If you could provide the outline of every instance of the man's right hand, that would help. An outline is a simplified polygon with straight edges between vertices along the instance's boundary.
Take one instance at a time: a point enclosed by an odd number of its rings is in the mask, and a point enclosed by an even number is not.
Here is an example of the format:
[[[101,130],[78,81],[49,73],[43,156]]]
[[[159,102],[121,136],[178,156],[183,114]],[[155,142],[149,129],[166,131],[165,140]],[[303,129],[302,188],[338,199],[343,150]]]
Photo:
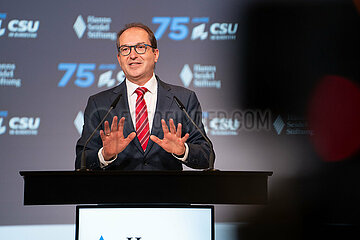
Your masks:
[[[135,138],[136,134],[135,132],[130,133],[126,138],[124,137],[123,132],[124,125],[125,119],[124,117],[121,118],[118,125],[118,120],[117,116],[114,116],[111,126],[110,130],[109,122],[105,120],[104,126],[104,130],[100,130],[100,136],[102,140],[103,146],[102,154],[105,160],[107,161],[115,157],[126,148],[131,141]]]

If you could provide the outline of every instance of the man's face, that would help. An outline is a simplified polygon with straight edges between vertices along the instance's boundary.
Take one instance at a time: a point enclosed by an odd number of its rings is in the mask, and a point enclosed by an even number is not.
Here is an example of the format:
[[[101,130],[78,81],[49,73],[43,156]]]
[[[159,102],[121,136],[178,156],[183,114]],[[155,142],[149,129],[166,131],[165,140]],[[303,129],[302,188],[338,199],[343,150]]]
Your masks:
[[[127,56],[123,56],[119,53],[117,57],[120,65],[125,75],[128,80],[139,85],[144,85],[152,77],[155,65],[158,59],[159,55],[159,50],[148,47],[144,54],[139,54],[131,47],[131,53]],[[120,46],[125,45],[132,46],[141,43],[143,43],[151,45],[148,34],[144,29],[134,27],[126,30],[121,35],[119,39]]]

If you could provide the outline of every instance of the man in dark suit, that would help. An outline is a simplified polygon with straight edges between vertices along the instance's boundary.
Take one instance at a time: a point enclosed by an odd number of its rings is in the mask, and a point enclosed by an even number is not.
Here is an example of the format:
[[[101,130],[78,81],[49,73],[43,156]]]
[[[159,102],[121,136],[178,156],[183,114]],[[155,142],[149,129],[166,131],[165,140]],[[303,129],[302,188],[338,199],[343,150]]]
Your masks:
[[[154,73],[155,64],[158,60],[159,52],[154,34],[147,26],[138,23],[128,24],[127,26],[117,34],[117,47],[118,51],[117,58],[126,78],[124,82],[113,88],[99,93],[90,97],[85,110],[83,132],[76,146],[76,157],[75,168],[80,169],[81,156],[85,142],[105,115],[112,102],[121,94],[120,100],[104,123],[103,129],[96,133],[85,149],[86,159],[86,167],[90,169],[153,170],[183,170],[182,164],[195,169],[209,168],[209,157],[211,150],[210,146],[174,102],[174,96],[178,97],[184,104],[187,111],[204,133],[201,108],[195,93],[185,88],[168,84],[160,80]]]

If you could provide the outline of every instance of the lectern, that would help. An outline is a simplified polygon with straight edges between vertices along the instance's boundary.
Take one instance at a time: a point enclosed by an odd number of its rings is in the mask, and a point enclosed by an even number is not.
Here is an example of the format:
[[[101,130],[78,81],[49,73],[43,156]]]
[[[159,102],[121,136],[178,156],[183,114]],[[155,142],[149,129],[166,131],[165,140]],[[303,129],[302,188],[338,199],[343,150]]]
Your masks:
[[[24,179],[24,205],[74,204],[147,204],[151,203],[170,204],[266,204],[268,196],[268,178],[273,172],[240,171],[91,171],[87,172],[65,171],[21,171],[20,174]]]
[[[99,215],[106,219],[111,218],[106,208],[111,208],[111,213],[118,212],[122,214],[129,214],[129,209],[134,208],[141,208],[141,214],[135,215],[144,218],[150,218],[144,222],[155,224],[157,220],[152,219],[161,219],[164,225],[180,218],[176,217],[166,220],[168,216],[179,210],[183,225],[178,225],[188,229],[188,233],[198,234],[202,236],[195,239],[209,239],[214,240],[214,219],[213,214],[208,214],[200,221],[205,222],[209,218],[211,223],[208,228],[204,228],[206,224],[201,224],[193,231],[185,225],[194,222],[194,218],[199,220],[199,214],[192,213],[183,215],[188,211],[193,211],[192,206],[199,204],[266,204],[268,197],[268,178],[273,172],[229,171],[89,171],[85,172],[69,171],[21,171],[20,175],[24,177],[24,205],[85,204],[96,204],[97,208],[101,208],[105,213]],[[77,210],[76,240],[88,239],[89,234],[97,239],[108,240],[105,234],[118,237],[123,235],[123,239],[148,239],[153,239],[154,231],[149,231],[149,224],[141,227],[130,227],[142,221],[135,219],[124,229],[125,223],[130,223],[117,215],[113,218],[116,224],[111,220],[102,220],[103,226],[95,222],[102,218],[100,216],[90,217],[80,225],[79,209],[78,205]],[[165,205],[168,214],[164,215],[160,218],[157,218]],[[171,224],[165,228],[171,232],[179,228],[171,228]],[[175,236],[182,238],[179,233],[171,238],[176,240]],[[157,234],[158,239],[168,239]],[[88,226],[83,230],[79,229],[80,226]],[[160,212],[146,214],[155,210]],[[191,216],[192,220],[188,220],[187,216]],[[109,229],[113,224],[114,228]],[[120,209],[115,207],[120,205]]]

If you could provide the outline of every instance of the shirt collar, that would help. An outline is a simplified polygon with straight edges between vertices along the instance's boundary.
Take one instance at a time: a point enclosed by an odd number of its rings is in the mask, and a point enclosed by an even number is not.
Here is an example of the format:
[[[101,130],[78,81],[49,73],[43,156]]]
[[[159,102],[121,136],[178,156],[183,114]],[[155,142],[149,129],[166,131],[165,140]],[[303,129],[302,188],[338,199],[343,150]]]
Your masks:
[[[135,93],[135,90],[139,87],[146,87],[151,94],[152,94],[156,93],[157,89],[157,80],[154,73],[153,74],[153,75],[149,81],[144,85],[142,86],[140,86],[132,82],[127,79],[124,81],[126,81],[127,91],[129,96]]]

